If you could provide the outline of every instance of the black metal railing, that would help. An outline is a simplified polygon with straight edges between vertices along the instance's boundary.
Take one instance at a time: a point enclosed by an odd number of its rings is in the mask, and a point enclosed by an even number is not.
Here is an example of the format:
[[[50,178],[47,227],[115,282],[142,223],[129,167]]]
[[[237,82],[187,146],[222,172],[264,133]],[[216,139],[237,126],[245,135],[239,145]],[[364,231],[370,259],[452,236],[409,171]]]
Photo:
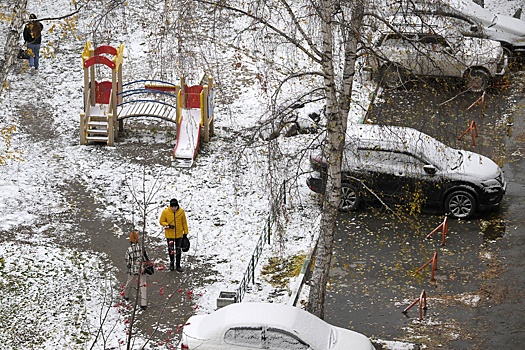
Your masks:
[[[241,302],[247,290],[249,283],[255,284],[255,268],[262,253],[265,243],[270,244],[270,238],[272,230],[272,226],[276,223],[279,211],[277,207],[281,205],[281,203],[286,204],[286,181],[283,181],[275,201],[271,206],[269,215],[264,228],[260,236],[243,277],[235,294],[235,302]]]

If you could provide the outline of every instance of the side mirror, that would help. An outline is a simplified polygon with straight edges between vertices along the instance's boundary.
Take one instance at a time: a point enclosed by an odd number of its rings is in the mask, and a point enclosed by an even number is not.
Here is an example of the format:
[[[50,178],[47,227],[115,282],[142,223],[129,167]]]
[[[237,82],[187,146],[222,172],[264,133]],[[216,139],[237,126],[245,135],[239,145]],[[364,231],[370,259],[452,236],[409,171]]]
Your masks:
[[[424,168],[424,170],[427,174],[434,175],[437,171],[436,167],[432,165],[425,165]]]
[[[474,25],[473,24],[470,28],[470,31],[473,33],[477,33],[479,30],[478,26]]]

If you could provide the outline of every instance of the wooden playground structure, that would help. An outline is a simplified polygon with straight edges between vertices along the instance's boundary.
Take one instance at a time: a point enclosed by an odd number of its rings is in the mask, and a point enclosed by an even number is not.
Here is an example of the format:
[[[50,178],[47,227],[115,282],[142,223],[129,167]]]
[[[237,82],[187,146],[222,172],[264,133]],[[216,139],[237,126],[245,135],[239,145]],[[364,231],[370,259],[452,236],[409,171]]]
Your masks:
[[[80,115],[80,145],[86,145],[90,143],[104,143],[109,146],[114,146],[114,142],[118,139],[118,132],[123,130],[123,120],[132,117],[153,117],[176,123],[177,131],[177,142],[173,152],[173,160],[175,165],[187,167],[191,165],[196,157],[202,134],[202,141],[209,142],[210,138],[214,133],[214,87],[212,78],[208,77],[206,85],[186,86],[185,77],[181,77],[179,85],[159,80],[138,80],[123,84],[122,77],[122,71],[124,47],[122,44],[117,48],[105,45],[94,48],[91,42],[86,42],[82,55],[82,64],[84,72],[84,110]],[[96,64],[111,69],[111,80],[100,81],[96,79]]]

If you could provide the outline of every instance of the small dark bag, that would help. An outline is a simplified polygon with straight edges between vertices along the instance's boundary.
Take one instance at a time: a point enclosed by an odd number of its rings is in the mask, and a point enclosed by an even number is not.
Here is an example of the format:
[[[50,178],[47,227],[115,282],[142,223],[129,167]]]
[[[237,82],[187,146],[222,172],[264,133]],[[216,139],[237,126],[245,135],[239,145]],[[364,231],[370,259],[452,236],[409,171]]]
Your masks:
[[[30,57],[29,53],[27,49],[23,49],[21,48],[18,53],[17,58],[22,59],[29,59]]]
[[[190,248],[190,242],[186,235],[183,235],[181,243],[181,248],[182,252],[187,252]]]
[[[155,270],[154,271],[154,266],[152,262],[147,255],[147,254],[144,250],[143,259],[143,264],[144,272],[148,275],[153,275]]]

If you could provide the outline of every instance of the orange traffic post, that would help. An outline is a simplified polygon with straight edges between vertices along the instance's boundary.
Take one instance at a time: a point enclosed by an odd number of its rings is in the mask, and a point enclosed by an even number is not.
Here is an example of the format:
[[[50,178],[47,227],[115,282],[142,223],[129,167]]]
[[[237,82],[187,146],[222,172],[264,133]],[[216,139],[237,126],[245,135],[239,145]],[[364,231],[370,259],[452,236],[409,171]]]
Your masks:
[[[482,103],[484,107],[485,103],[486,92],[484,91],[482,95],[474,102],[467,108],[467,112],[475,106],[481,103]]]
[[[438,268],[437,261],[438,263],[438,256],[437,252],[435,252],[432,258],[418,269],[416,272],[417,273],[418,273],[431,263],[431,281],[435,281],[435,272]]]
[[[417,304],[419,304],[420,317],[419,320],[421,321],[423,318],[423,310],[427,310],[427,307],[426,294],[425,290],[422,290],[420,297],[415,300],[412,304],[405,308],[402,312],[406,314],[408,310]]]
[[[431,238],[435,232],[439,231],[440,229],[442,232],[442,244],[444,247],[445,243],[445,239],[448,234],[449,225],[448,224],[448,218],[446,215],[443,221],[443,222],[430,233],[426,236],[427,239]]]
[[[472,142],[472,146],[476,146],[475,139],[475,137],[478,137],[477,127],[475,121],[472,121],[469,126],[458,138],[458,140],[460,140],[470,131]]]

